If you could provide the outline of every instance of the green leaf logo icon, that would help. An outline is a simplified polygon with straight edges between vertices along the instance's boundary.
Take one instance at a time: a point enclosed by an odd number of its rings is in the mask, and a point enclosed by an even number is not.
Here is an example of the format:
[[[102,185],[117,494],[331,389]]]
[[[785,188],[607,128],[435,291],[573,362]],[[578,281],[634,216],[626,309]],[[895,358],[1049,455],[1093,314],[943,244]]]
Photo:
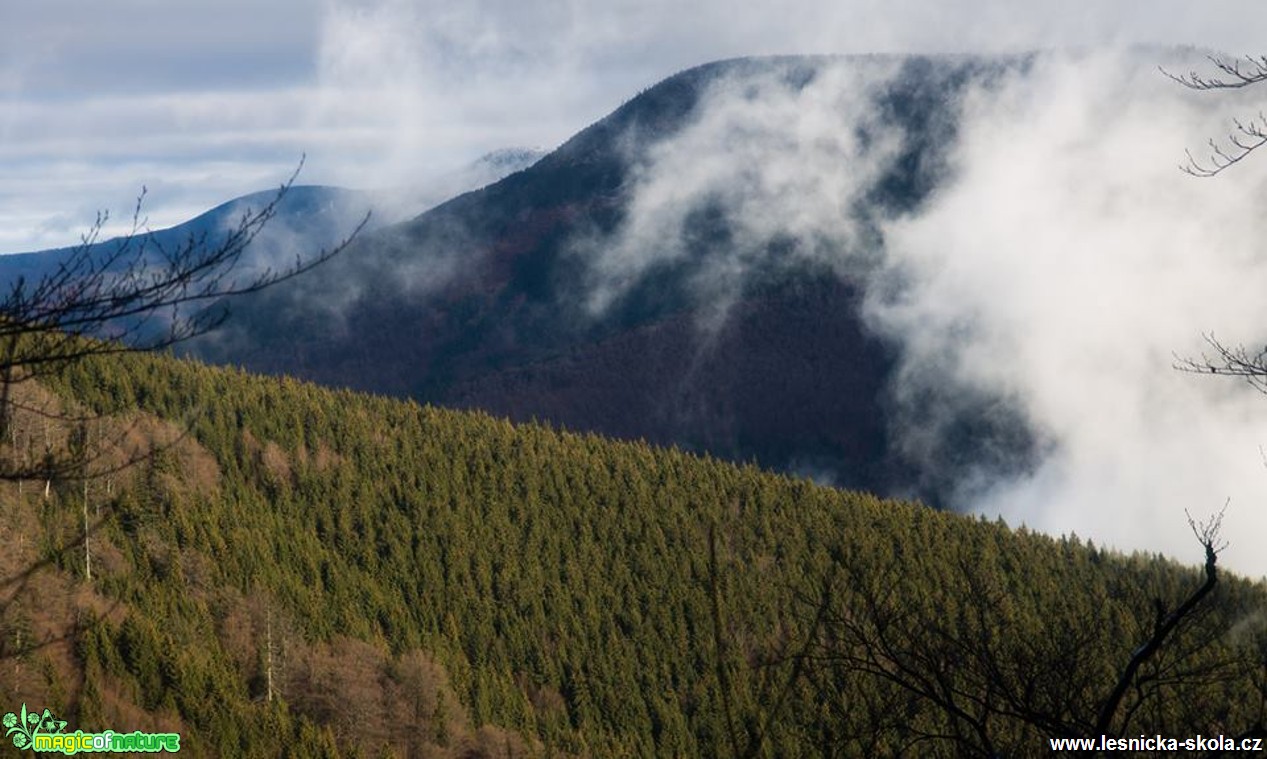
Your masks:
[[[42,713],[29,711],[23,703],[20,713],[8,712],[0,720],[6,730],[5,737],[10,737],[14,746],[20,750],[32,744],[35,736],[41,734],[56,734],[62,732],[68,723],[64,720],[59,720],[48,708],[44,709]]]

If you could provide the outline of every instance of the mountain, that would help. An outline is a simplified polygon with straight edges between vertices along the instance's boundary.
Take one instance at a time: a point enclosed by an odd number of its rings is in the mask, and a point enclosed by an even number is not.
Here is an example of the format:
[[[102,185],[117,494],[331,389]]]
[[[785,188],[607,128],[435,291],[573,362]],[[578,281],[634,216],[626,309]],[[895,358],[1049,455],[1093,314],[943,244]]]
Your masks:
[[[246,212],[259,210],[276,199],[277,203],[276,215],[256,240],[254,249],[242,261],[249,268],[258,268],[259,264],[283,256],[289,261],[292,245],[304,250],[320,249],[334,244],[371,209],[371,198],[365,193],[334,186],[291,186],[280,198],[276,190],[253,193],[226,202],[186,222],[162,230],[138,232],[134,246],[144,244],[154,261],[158,260],[161,249],[174,250],[192,240],[206,239],[209,244],[214,244],[233,228]],[[82,245],[64,248],[0,256],[0,280],[11,282],[23,276],[31,283],[56,269],[58,264],[80,250]],[[116,250],[122,238],[95,241],[87,251],[94,257],[105,256]]]
[[[915,495],[939,503],[948,485],[895,441],[894,351],[868,327],[861,313],[864,280],[875,259],[879,219],[911,211],[931,193],[956,129],[949,104],[957,92],[1025,64],[1025,60],[872,56],[857,58],[798,57],[723,61],[684,71],[641,93],[531,166],[480,190],[457,197],[410,221],[366,234],[346,254],[291,286],[241,301],[225,331],[188,346],[189,353],[209,361],[526,420],[543,419],[572,429],[672,445],[884,493]],[[680,202],[677,238],[634,236],[654,171],[687,183],[704,162],[687,142],[713,114],[744,107],[719,141],[735,140],[734,165],[749,159],[745,123],[769,142],[813,143],[777,127],[780,116],[794,119],[803,96],[852,88],[862,92],[839,110],[868,116],[847,135],[858,147],[833,170],[838,177],[860,176],[856,196],[839,210],[857,233],[751,231],[772,203],[789,203],[790,192],[744,197],[740,211],[728,204],[726,180]],[[949,465],[1011,471],[1028,465],[1033,446],[1021,422],[994,398],[967,403],[961,424],[947,433],[935,457]],[[906,136],[883,170],[869,175],[863,167],[884,149],[889,132]],[[630,270],[624,260],[647,261]]]
[[[1199,569],[1153,554],[1125,555],[1081,540],[836,488],[709,455],[298,381],[162,355],[91,351],[54,374],[13,378],[0,426],[0,542],[0,710],[6,742],[23,751],[35,731],[179,734],[182,752],[194,756],[304,757],[1031,756],[1059,750],[1056,740],[1151,753],[1255,751],[1267,731],[1264,692],[1267,586],[1223,571],[1221,517],[1190,522]],[[244,303],[238,329],[192,348],[245,353],[269,342],[279,361],[420,397],[466,388],[471,397],[539,400],[554,391],[562,412],[705,433],[728,456],[756,423],[814,425],[854,408],[861,421],[823,443],[859,467],[845,476],[898,477],[889,425],[863,426],[890,407],[885,388],[904,381],[888,345],[872,335],[860,289],[874,286],[871,257],[886,219],[924,203],[946,172],[947,94],[1025,62],[880,58],[739,60],[688,71],[643,94],[533,167],[403,224],[375,229],[303,286]],[[973,439],[1012,431],[1006,407],[947,436],[950,467],[990,463]],[[876,434],[880,453],[851,453],[846,442]],[[828,363],[836,383],[804,384]],[[844,132],[821,109],[852,116]],[[39,352],[46,335],[20,335]],[[829,213],[801,214],[822,199]]]
[[[384,224],[408,220],[456,196],[490,185],[511,174],[526,169],[546,155],[546,151],[537,148],[511,147],[488,152],[468,164],[405,187],[385,188],[369,191],[376,214]]]
[[[133,246],[146,246],[152,262],[158,262],[162,250],[174,250],[192,240],[205,240],[212,246],[237,225],[244,215],[276,201],[276,213],[242,255],[240,272],[260,271],[269,264],[286,266],[298,255],[309,255],[337,244],[370,212],[369,231],[415,216],[453,196],[484,186],[536,162],[543,152],[526,148],[508,148],[488,153],[467,165],[405,188],[386,190],[355,190],[331,186],[293,185],[280,195],[276,190],[256,192],[227,201],[186,222],[165,229],[139,232]],[[0,282],[12,282],[23,276],[30,283],[57,269],[57,264],[81,249],[77,246],[0,256]],[[105,256],[118,248],[119,238],[97,241],[88,249],[91,256]]]

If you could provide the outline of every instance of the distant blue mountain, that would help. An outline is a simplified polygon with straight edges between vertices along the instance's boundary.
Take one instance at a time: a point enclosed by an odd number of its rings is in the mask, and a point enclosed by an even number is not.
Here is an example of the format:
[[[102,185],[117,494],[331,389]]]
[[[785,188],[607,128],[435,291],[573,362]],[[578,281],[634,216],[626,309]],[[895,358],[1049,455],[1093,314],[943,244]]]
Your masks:
[[[450,198],[484,186],[531,165],[545,153],[524,147],[494,151],[462,168],[415,187],[374,190],[359,190],[317,185],[293,186],[279,197],[277,190],[258,191],[226,202],[186,222],[165,229],[141,232],[131,241],[132,251],[143,245],[150,263],[158,263],[163,250],[174,250],[195,240],[204,245],[216,245],[247,215],[277,201],[276,213],[244,253],[240,272],[244,277],[270,266],[283,267],[293,263],[297,255],[306,258],[340,243],[369,212],[371,216],[367,231],[410,218]],[[55,271],[59,264],[82,249],[82,245],[0,256],[0,289],[22,277],[30,284]],[[94,256],[109,256],[125,243],[125,238],[113,238],[92,243],[87,251]]]
[[[346,233],[344,218],[358,219],[371,207],[368,193],[339,188],[319,186],[293,186],[279,199],[275,190],[249,194],[222,204],[184,223],[162,230],[142,232],[135,236],[134,245],[143,244],[155,254],[162,249],[174,249],[191,240],[205,238],[209,244],[221,238],[248,212],[258,210],[278,198],[277,214],[256,243],[280,246],[285,238],[297,237],[296,241],[319,244],[337,240],[340,227]],[[30,281],[54,270],[58,264],[82,249],[82,245],[40,251],[0,256],[0,280],[10,282],[20,275]],[[111,253],[124,243],[123,237],[94,242],[88,250],[99,256]]]

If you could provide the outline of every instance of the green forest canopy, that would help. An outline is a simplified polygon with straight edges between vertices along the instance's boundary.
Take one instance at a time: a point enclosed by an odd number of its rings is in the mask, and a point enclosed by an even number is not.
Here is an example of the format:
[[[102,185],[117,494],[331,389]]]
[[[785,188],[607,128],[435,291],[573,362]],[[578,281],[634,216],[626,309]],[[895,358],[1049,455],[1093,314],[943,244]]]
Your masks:
[[[0,709],[47,706],[78,729],[178,729],[184,750],[196,756],[630,756],[963,755],[965,746],[1017,755],[1045,753],[1048,732],[1021,712],[1058,715],[1062,724],[1091,724],[1095,705],[1167,604],[1173,606],[1202,581],[1198,571],[1156,556],[1110,553],[1073,537],[1057,539],[987,521],[838,490],[686,453],[274,379],[159,356],[135,355],[84,361],[50,385],[65,402],[111,415],[95,424],[97,446],[157,445],[156,452],[122,473],[84,480],[6,484],[0,615]],[[1265,707],[1262,585],[1224,575],[1213,597],[1142,674],[1148,678],[1124,703],[1120,731],[1239,734],[1263,726]],[[963,715],[911,692],[889,671],[897,662],[946,692]],[[40,421],[9,440],[9,455],[29,455]],[[1001,704],[1014,711],[973,734],[973,715]],[[85,577],[83,498],[89,501],[91,581]]]

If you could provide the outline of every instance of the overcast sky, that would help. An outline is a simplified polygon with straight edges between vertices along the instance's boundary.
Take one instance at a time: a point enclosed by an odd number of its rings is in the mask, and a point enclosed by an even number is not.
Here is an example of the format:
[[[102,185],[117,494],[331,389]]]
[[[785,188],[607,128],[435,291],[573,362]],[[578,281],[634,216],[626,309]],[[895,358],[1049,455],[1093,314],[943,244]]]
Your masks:
[[[646,86],[679,69],[722,57],[753,54],[888,51],[995,51],[1076,45],[1171,43],[1210,46],[1236,53],[1257,50],[1261,6],[1235,2],[1190,2],[865,0],[641,2],[362,0],[184,0],[175,3],[152,0],[5,0],[0,5],[0,253],[73,243],[101,208],[123,219],[143,184],[149,188],[147,211],[154,226],[175,223],[226,199],[280,183],[305,152],[309,157],[301,182],[373,187],[415,181],[461,165],[487,151],[506,146],[553,147]]]

